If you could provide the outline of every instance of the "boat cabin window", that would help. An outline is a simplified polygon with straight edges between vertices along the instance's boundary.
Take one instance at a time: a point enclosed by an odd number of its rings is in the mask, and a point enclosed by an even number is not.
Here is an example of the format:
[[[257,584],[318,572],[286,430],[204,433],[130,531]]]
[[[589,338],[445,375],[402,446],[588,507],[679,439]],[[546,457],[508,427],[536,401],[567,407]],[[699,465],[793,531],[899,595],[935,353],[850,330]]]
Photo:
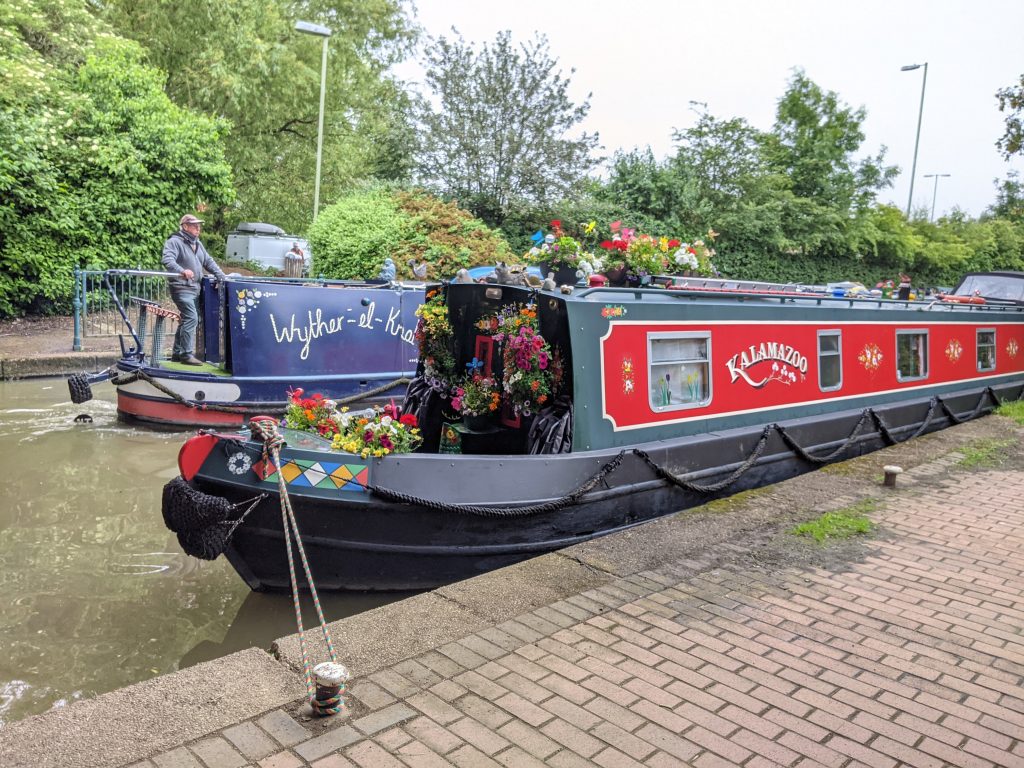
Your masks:
[[[994,370],[996,366],[995,341],[995,329],[979,329],[977,332],[977,371],[989,371]]]
[[[653,333],[648,335],[649,385],[649,399],[652,410],[656,412],[705,406],[710,400],[711,387],[709,363],[710,343],[710,333]]]
[[[926,330],[899,330],[897,334],[897,349],[896,353],[897,377],[899,381],[922,379],[928,377],[928,334]]]
[[[822,391],[831,391],[841,388],[842,382],[841,343],[841,331],[818,331],[818,362],[819,386]]]

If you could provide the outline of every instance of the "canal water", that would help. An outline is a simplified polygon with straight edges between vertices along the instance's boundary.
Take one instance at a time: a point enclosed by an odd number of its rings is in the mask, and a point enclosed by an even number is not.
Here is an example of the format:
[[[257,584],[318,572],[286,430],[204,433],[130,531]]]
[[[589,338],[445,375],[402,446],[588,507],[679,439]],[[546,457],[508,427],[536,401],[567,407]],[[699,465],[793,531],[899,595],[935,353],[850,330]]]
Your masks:
[[[176,455],[188,432],[161,432],[118,422],[111,386],[95,386],[96,399],[82,405],[71,404],[64,379],[0,382],[0,623],[0,725],[248,647],[268,648],[272,640],[297,631],[291,595],[251,593],[222,557],[211,563],[183,555],[174,535],[164,528],[160,511],[161,487],[177,474]],[[412,593],[321,595],[328,620],[342,618],[400,599]],[[303,626],[317,628],[316,618],[307,596]]]

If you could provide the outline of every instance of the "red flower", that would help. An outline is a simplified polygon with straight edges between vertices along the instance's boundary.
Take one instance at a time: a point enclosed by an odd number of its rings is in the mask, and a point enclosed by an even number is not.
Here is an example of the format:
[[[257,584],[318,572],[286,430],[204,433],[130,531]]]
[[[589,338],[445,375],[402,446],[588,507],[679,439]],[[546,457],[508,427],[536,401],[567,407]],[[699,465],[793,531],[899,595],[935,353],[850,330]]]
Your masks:
[[[670,248],[678,248],[681,244],[679,240],[673,239],[668,241],[668,247]]]
[[[550,223],[551,228],[556,230],[561,229],[561,221],[559,220],[552,220]]]
[[[416,416],[413,414],[404,414],[400,417],[399,422],[407,427],[414,428],[418,426],[418,422]]]
[[[600,242],[600,247],[604,249],[609,250],[614,247],[612,241],[608,240]]]

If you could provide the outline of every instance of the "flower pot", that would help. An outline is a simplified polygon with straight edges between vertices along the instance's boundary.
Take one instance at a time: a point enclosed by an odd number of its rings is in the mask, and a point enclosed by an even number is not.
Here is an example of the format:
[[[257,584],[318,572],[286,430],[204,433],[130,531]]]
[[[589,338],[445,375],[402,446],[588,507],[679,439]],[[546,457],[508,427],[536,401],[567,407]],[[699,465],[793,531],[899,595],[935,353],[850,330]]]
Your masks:
[[[462,422],[465,428],[471,431],[487,431],[493,426],[494,418],[494,414],[490,413],[476,415],[462,414]]]
[[[622,287],[626,285],[627,269],[623,266],[621,267],[613,267],[604,271],[604,274],[608,281],[609,285],[617,287]]]
[[[552,265],[550,261],[543,261],[537,264],[543,278],[546,279],[549,273],[555,273],[553,278],[557,286],[564,285],[575,285],[577,281],[577,268],[575,267],[563,264]]]

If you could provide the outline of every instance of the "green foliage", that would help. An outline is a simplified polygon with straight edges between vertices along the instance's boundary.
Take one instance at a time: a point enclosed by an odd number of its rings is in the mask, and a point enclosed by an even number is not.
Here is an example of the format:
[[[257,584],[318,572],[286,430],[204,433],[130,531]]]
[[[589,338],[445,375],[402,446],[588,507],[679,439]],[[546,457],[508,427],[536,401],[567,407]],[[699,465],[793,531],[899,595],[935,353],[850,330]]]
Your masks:
[[[1006,460],[1008,450],[1017,444],[1016,440],[983,439],[974,441],[959,450],[964,456],[957,464],[966,469],[989,468],[998,466]]]
[[[828,539],[843,539],[870,533],[873,529],[874,525],[867,515],[876,510],[878,505],[876,500],[869,499],[837,511],[825,513],[816,519],[797,526],[789,531],[793,535],[810,537],[821,543]]]
[[[81,5],[55,0],[28,0],[0,6],[0,231],[0,315],[69,310],[74,267],[156,266],[164,238],[177,228],[178,217],[202,204],[223,205],[231,200],[230,172],[224,160],[220,141],[224,125],[174,106],[163,92],[163,74],[143,64],[144,52],[134,43],[115,37]]]
[[[1012,419],[1019,424],[1024,425],[1024,401],[1019,400],[1011,402],[1004,402],[994,411],[998,414]]]
[[[399,278],[413,278],[409,261],[428,262],[428,279],[438,280],[449,279],[461,268],[511,260],[512,254],[504,240],[480,221],[456,206],[420,192],[398,191],[378,184],[352,193],[323,211],[309,231],[309,240],[314,257],[313,272],[330,278],[351,279],[375,278],[379,273],[386,257],[393,258]]]
[[[502,224],[516,204],[546,205],[560,198],[572,195],[596,161],[590,155],[599,138],[585,133],[573,139],[569,134],[589,112],[589,102],[574,105],[567,96],[569,81],[556,70],[557,60],[550,58],[548,41],[542,36],[516,48],[508,31],[499,33],[492,44],[485,44],[479,53],[461,39],[433,39],[425,55],[426,85],[435,99],[419,98],[414,109],[420,141],[415,154],[418,180],[452,198],[491,225]]]
[[[1005,128],[1004,134],[995,144],[1007,160],[1024,150],[1024,74],[1022,74],[1018,82],[1012,86],[997,91],[996,95],[1000,111],[1006,113]]]
[[[319,21],[333,31],[329,38],[320,203],[330,203],[361,180],[377,176],[396,179],[409,171],[409,146],[405,96],[385,71],[404,54],[414,33],[403,0],[308,0],[298,3],[273,0],[108,0],[101,5],[105,17],[122,33],[148,47],[151,62],[168,73],[167,92],[176,103],[229,120],[232,129],[225,141],[227,158],[233,169],[239,199],[231,211],[212,210],[214,226],[225,232],[239,221],[269,221],[295,233],[303,233],[312,219],[323,39],[294,31],[295,20]]]

